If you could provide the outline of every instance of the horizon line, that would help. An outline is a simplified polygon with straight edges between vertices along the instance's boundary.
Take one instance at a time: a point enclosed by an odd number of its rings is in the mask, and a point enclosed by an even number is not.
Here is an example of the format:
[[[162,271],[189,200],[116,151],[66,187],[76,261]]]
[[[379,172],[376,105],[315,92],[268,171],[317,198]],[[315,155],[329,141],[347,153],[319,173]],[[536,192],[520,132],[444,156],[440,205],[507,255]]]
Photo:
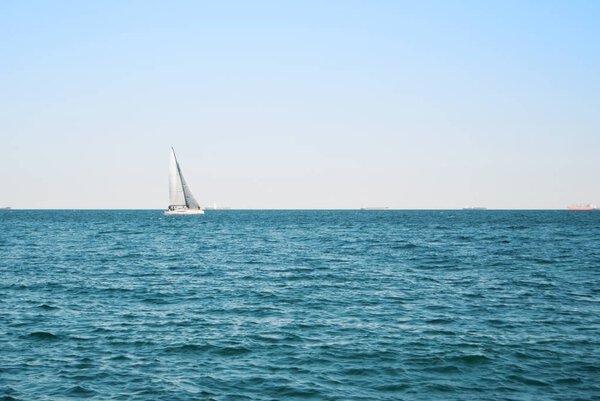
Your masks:
[[[463,208],[384,208],[378,209],[360,208],[241,208],[228,207],[224,208],[203,208],[203,210],[214,211],[267,211],[384,211],[474,211],[529,211],[562,211],[560,210],[570,211],[567,207],[561,208],[489,208],[472,210]],[[63,211],[67,210],[76,211],[106,211],[110,210],[117,211],[161,211],[167,209],[161,208],[63,208],[20,208],[8,207],[8,209],[0,206],[0,210],[23,211],[32,211],[37,210],[41,211],[48,210]]]

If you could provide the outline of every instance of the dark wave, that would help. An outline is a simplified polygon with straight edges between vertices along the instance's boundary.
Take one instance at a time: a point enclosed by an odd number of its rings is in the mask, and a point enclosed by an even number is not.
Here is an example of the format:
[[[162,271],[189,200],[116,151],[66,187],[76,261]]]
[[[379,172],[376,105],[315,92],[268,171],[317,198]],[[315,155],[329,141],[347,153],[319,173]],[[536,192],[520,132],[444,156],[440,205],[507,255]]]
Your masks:
[[[28,338],[37,340],[50,341],[58,341],[60,338],[60,336],[53,334],[49,332],[32,332],[27,335]]]

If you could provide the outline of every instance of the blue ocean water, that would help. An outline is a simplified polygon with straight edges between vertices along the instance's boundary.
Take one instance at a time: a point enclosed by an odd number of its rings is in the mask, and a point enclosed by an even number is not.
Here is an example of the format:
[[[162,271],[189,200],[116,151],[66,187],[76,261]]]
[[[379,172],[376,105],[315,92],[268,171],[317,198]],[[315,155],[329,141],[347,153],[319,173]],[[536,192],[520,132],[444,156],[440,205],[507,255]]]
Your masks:
[[[209,211],[203,216],[164,216],[161,211],[23,211],[0,211],[0,398],[6,400],[422,400],[600,400],[600,213],[557,211]]]

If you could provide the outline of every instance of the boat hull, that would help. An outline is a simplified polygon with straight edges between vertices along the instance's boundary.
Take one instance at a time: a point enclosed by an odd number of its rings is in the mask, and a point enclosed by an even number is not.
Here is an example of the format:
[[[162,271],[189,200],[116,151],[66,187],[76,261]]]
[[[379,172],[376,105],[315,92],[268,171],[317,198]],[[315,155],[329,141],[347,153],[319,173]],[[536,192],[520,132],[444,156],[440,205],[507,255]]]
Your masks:
[[[178,209],[174,210],[168,210],[163,213],[166,215],[200,215],[204,214],[204,210],[202,209]]]
[[[589,204],[587,205],[571,205],[567,207],[568,210],[575,211],[585,211],[600,210],[594,205]]]

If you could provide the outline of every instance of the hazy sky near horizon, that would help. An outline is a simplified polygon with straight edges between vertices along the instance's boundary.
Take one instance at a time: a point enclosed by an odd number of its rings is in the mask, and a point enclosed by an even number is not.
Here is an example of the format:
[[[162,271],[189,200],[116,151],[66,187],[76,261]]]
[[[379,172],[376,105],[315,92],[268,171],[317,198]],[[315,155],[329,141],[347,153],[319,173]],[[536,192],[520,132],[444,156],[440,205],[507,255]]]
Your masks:
[[[4,1],[0,2],[0,204],[20,208],[165,208],[168,203],[168,147],[174,146],[186,178],[199,202],[243,208],[357,208],[363,206],[388,206],[394,208],[458,208],[469,204],[496,208],[562,208],[571,203],[600,201],[600,1],[214,1]]]

